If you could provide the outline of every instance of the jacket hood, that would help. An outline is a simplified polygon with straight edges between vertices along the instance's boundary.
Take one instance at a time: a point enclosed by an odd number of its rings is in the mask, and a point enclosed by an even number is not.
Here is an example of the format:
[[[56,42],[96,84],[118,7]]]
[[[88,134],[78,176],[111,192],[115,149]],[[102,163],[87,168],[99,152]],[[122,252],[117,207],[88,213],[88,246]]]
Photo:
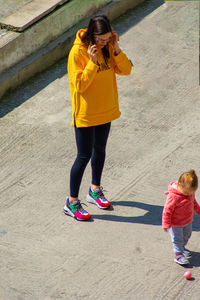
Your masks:
[[[182,193],[178,191],[177,186],[177,181],[174,181],[170,183],[168,187],[168,191],[164,192],[166,195],[170,193],[171,193],[181,196],[182,194]]]
[[[88,29],[81,29],[77,32],[76,37],[74,43],[74,45],[80,45],[84,46],[84,44],[81,39],[81,38],[83,35],[87,30]]]

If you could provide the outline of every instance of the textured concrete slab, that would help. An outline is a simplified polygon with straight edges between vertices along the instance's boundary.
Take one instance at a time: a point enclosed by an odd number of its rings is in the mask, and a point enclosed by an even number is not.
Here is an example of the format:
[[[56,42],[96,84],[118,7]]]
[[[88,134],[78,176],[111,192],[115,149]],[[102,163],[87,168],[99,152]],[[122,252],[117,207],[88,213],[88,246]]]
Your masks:
[[[2,19],[13,13],[13,12],[17,10],[23,6],[29,3],[34,0],[4,0],[0,0],[0,19]]]
[[[194,254],[188,269],[192,272],[193,280],[187,281],[183,275],[186,269],[174,263],[170,237],[161,229],[161,214],[165,199],[164,192],[171,180],[176,180],[182,171],[194,168],[200,178],[200,161],[199,157],[200,139],[200,116],[198,74],[198,2],[170,2],[165,4],[161,1],[151,0],[139,8],[128,13],[112,25],[120,35],[120,45],[132,60],[135,67],[131,77],[118,77],[121,118],[113,122],[107,150],[107,156],[101,185],[107,190],[106,195],[112,202],[112,210],[102,211],[90,203],[86,209],[93,215],[93,222],[81,223],[63,214],[62,209],[69,190],[69,173],[76,154],[74,131],[71,127],[71,104],[66,63],[67,58],[61,61],[48,70],[43,72],[3,99],[0,105],[0,258],[1,263],[0,276],[0,293],[2,300],[81,300],[199,300],[200,272],[200,216],[195,216],[193,231],[188,247]],[[91,177],[90,165],[88,165],[81,187],[80,198],[84,203]],[[196,196],[200,204],[200,190]]]
[[[20,32],[24,31],[27,28],[31,25],[39,20],[51,12],[57,7],[69,1],[69,0],[35,0],[23,6],[10,15],[0,21],[0,26],[7,29]]]

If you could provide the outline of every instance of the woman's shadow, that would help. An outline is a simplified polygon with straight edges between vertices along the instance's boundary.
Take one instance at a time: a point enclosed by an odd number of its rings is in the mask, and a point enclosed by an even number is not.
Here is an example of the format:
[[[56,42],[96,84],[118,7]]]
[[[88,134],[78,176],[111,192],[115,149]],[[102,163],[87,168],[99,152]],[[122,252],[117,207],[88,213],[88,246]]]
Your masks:
[[[106,220],[106,221],[119,222],[136,223],[150,225],[161,226],[162,224],[162,216],[163,206],[157,205],[147,204],[139,202],[131,201],[113,201],[115,202],[111,202],[111,208],[109,209],[107,214],[104,214],[92,215],[93,219]],[[123,206],[128,208],[127,211],[127,216],[123,216],[111,214],[109,214],[109,211],[113,211],[116,207],[115,211],[116,210],[118,206]],[[193,231],[200,231],[200,216],[194,214],[193,229]],[[145,215],[138,216],[134,216],[132,212],[131,213],[131,208],[138,208],[147,212],[143,214]]]
[[[127,211],[127,216],[123,216],[110,214],[96,215],[92,215],[93,218],[96,219],[111,221],[118,222],[137,223],[155,225],[161,225],[162,214],[163,206],[154,205],[142,203],[141,202],[129,201],[115,201],[111,203],[111,208],[107,211],[113,210],[119,206],[124,206],[128,208],[129,207]],[[134,216],[131,211],[131,207],[134,208],[138,208],[146,211],[145,215],[139,216]]]

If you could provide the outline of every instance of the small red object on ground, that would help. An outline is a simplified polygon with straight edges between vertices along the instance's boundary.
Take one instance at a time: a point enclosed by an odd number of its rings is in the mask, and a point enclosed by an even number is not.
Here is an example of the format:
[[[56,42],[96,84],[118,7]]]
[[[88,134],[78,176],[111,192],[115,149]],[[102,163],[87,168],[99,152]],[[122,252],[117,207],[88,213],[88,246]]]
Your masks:
[[[184,274],[184,276],[186,279],[190,279],[192,275],[190,271],[186,271]]]

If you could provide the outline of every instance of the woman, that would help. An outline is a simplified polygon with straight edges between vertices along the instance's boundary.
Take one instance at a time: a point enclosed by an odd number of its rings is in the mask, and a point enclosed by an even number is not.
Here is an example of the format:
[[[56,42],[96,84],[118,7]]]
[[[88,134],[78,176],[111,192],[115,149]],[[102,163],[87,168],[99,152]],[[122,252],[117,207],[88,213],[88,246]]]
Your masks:
[[[91,158],[92,175],[92,179],[86,201],[96,204],[99,208],[104,209],[110,207],[110,202],[105,198],[101,184],[101,177],[104,165],[106,145],[110,130],[111,122],[120,116],[116,78],[115,73],[122,75],[127,75],[131,73],[132,64],[120,48],[118,44],[118,36],[116,32],[112,30],[110,23],[107,17],[103,15],[98,15],[91,19],[87,29],[82,29],[77,32],[75,41],[68,58],[68,70],[72,104],[72,125],[75,129],[75,134],[77,149],[77,156],[70,173],[70,195],[67,199],[64,209],[65,213],[79,220],[86,220],[90,218],[90,214],[83,209],[78,196],[80,186],[84,171]]]

